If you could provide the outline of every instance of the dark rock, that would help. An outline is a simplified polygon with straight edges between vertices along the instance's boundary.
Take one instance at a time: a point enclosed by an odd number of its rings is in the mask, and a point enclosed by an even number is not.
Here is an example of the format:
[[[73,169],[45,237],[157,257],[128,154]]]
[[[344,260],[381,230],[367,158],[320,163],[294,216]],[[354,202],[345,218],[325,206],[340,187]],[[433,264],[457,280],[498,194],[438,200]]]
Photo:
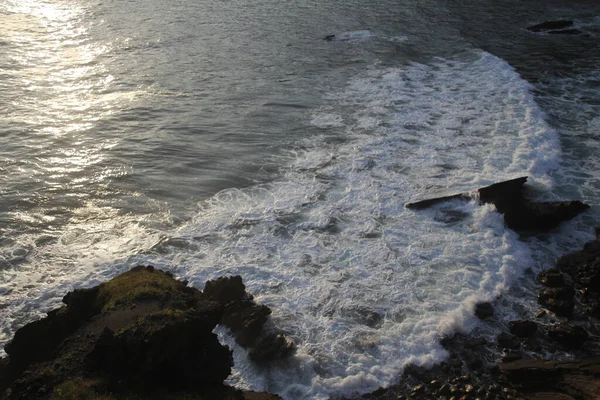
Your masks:
[[[527,398],[555,400],[564,399],[598,399],[600,394],[600,357],[591,358],[573,361],[529,360],[522,360],[501,364],[500,368],[503,376],[510,384],[524,392],[528,393]],[[538,398],[537,393],[544,394]]]
[[[435,205],[439,203],[455,199],[464,201],[468,201],[472,198],[467,194],[456,194],[454,195],[446,196],[442,197],[429,199],[410,203],[407,203],[405,206],[406,208],[418,210],[425,209]]]
[[[141,398],[154,400],[168,398],[252,399],[274,399],[278,397],[259,393],[244,393],[223,385],[233,364],[230,350],[219,343],[217,336],[211,332],[222,318],[225,307],[168,274],[150,267],[137,267],[95,288],[71,292],[62,299],[66,306],[48,313],[47,317],[29,324],[18,330],[13,339],[6,347],[9,358],[0,359],[0,397],[10,399],[51,399]],[[264,344],[263,358],[277,356],[289,350],[283,344],[286,339],[276,336]],[[218,291],[218,298],[229,300],[232,292],[239,299],[239,290]],[[271,312],[253,303],[255,312],[248,313],[253,317]],[[11,394],[5,396],[1,395],[8,386]],[[242,282],[233,279],[236,288]],[[243,302],[251,302],[245,293]]]
[[[510,209],[514,207],[514,203],[522,200],[522,186],[527,182],[527,177],[519,177],[519,178],[497,183],[480,189],[478,190],[480,202],[484,204],[490,203],[494,204],[499,212],[503,214],[510,211]]]
[[[582,34],[583,32],[577,29],[565,29],[561,30],[553,30],[546,32],[549,34],[554,34],[571,35],[575,35]]]
[[[595,240],[586,244],[582,250],[566,255],[560,258],[557,264],[557,268],[561,271],[569,275],[577,286],[582,287],[593,293],[600,293],[600,239]]]
[[[249,358],[256,363],[263,363],[285,358],[291,354],[294,350],[294,345],[292,341],[287,338],[282,334],[278,333],[279,334],[272,333],[259,338],[258,343],[249,350]]]
[[[486,302],[482,303],[477,303],[475,307],[475,315],[482,320],[493,316],[494,312],[493,307],[490,303]]]
[[[245,289],[245,285],[243,284],[241,276],[222,277],[214,280],[210,280],[205,283],[205,287],[203,291],[204,295],[213,300],[224,304],[235,301],[241,301],[246,299],[247,295]]]
[[[245,348],[249,348],[249,356],[252,361],[263,363],[289,356],[294,350],[293,342],[280,332],[265,332],[264,326],[269,319],[271,312],[269,307],[255,303],[252,296],[245,292],[245,287],[240,276],[218,278],[211,281],[207,281],[205,285],[204,294],[207,298],[219,302],[223,307],[221,323],[228,327],[239,345]]]
[[[556,268],[551,268],[547,270],[540,273],[539,278],[541,283],[546,286],[551,287],[561,287],[565,285],[564,275]]]
[[[9,377],[8,364],[9,363],[7,358],[4,358],[0,357],[0,398],[9,386],[11,381]]]
[[[563,287],[561,288],[550,288],[540,291],[538,295],[538,303],[549,310],[560,316],[569,317],[572,315],[574,307],[574,302],[575,290],[569,287]]]
[[[94,367],[114,382],[127,381],[134,385],[144,385],[150,382],[166,387],[205,386],[219,386],[230,375],[233,362],[230,350],[220,344],[216,335],[212,331],[219,320],[214,315],[194,312],[183,312],[176,315],[167,312],[152,314],[139,319],[133,324],[116,334],[106,327],[92,350],[90,359]]]
[[[548,21],[528,27],[527,30],[534,32],[543,32],[547,31],[564,29],[569,28],[573,26],[573,21],[567,20],[557,20],[553,21]]]
[[[580,326],[574,325],[567,323],[562,323],[552,327],[548,333],[548,336],[566,348],[572,350],[580,349],[589,337],[588,332]]]
[[[515,349],[519,348],[521,343],[521,340],[515,336],[511,334],[505,332],[501,332],[497,337],[498,344],[500,348]]]
[[[521,338],[525,338],[533,336],[536,332],[538,327],[536,323],[532,321],[526,320],[518,320],[516,321],[512,321],[508,324],[510,332],[514,335]]]
[[[507,226],[512,229],[518,231],[545,231],[556,227],[562,222],[571,219],[589,208],[589,206],[579,201],[551,202],[540,202],[522,201],[514,204],[512,209],[506,211],[504,219]]]
[[[231,329],[237,343],[244,347],[248,347],[252,345],[260,335],[263,327],[271,313],[270,309],[263,305],[258,305],[252,301],[247,300],[236,302],[229,302],[225,308],[222,323]]]
[[[589,208],[590,207],[578,201],[552,202],[532,202],[523,197],[522,188],[528,177],[521,177],[498,183],[478,189],[479,201],[483,204],[489,203],[494,204],[497,210],[504,215],[504,221],[509,228],[518,231],[542,231],[552,229],[562,222],[570,219]],[[406,208],[419,210],[430,207],[438,203],[454,199],[469,200],[472,196],[466,192],[458,194],[409,203],[405,204]]]
[[[335,34],[330,34],[332,35],[326,35],[323,39],[323,40],[328,41],[332,41],[334,40],[336,36]]]
[[[520,353],[508,352],[510,353],[506,353],[502,358],[502,362],[511,362],[522,359],[522,355]]]

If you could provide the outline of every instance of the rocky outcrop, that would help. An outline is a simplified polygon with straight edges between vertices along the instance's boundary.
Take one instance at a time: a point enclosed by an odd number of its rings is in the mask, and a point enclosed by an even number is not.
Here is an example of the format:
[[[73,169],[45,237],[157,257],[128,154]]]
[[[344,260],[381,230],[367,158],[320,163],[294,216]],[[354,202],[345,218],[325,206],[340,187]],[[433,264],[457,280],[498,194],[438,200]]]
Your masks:
[[[240,276],[222,277],[205,283],[204,293],[208,298],[219,303],[223,306],[223,314],[220,322],[230,329],[237,343],[243,347],[249,349],[249,357],[253,362],[263,363],[287,357],[293,352],[294,348],[293,342],[282,333],[274,328],[268,329],[264,327],[271,313],[270,308],[255,303],[252,296],[245,291],[245,287]]]
[[[520,177],[481,188],[476,191],[480,204],[494,204],[499,213],[504,214],[504,222],[510,228],[517,231],[544,231],[557,227],[561,222],[571,219],[590,207],[579,201],[549,202],[535,202],[526,199],[523,194],[523,187],[528,177]],[[407,208],[419,210],[427,208],[444,201],[453,200],[468,200],[472,198],[472,194],[466,193],[452,195],[405,204]]]
[[[24,326],[16,332],[13,339],[5,348],[8,357],[0,362],[0,393],[4,393],[3,399],[84,399],[133,398],[156,399],[202,398],[219,399],[275,399],[272,395],[241,392],[223,385],[223,381],[230,375],[233,362],[230,350],[219,343],[217,336],[212,331],[223,317],[225,308],[223,304],[165,273],[149,266],[135,268],[92,289],[75,290],[64,297],[65,306],[49,312],[47,317]],[[238,293],[224,290],[221,297],[238,297]]]

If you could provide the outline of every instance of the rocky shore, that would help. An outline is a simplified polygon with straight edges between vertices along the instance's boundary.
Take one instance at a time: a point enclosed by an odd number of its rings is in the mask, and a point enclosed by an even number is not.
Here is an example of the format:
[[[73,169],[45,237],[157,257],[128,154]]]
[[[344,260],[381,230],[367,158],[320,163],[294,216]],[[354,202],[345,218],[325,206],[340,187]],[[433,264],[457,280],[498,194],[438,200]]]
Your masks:
[[[441,343],[450,355],[448,360],[430,369],[412,366],[406,368],[397,385],[362,396],[363,399],[442,399],[449,400],[484,399],[488,400],[513,399],[538,400],[600,400],[600,345],[599,341],[600,293],[600,228],[595,240],[586,244],[584,248],[561,257],[554,267],[542,272],[538,277],[541,288],[537,298],[540,309],[532,320],[503,321],[506,331],[499,334],[494,342],[472,335],[457,334],[442,339]],[[587,209],[587,205],[577,201],[542,203],[528,200],[522,190],[527,178],[523,177],[482,188],[472,193],[464,193],[406,204],[408,209],[421,210],[449,200],[469,200],[475,196],[481,204],[493,203],[498,211],[504,215],[505,224],[514,231],[531,233],[546,232]],[[476,304],[474,314],[484,321],[494,316],[494,305],[490,303]],[[565,360],[568,352],[574,356]]]
[[[239,276],[225,277],[206,282],[204,291],[200,291],[151,266],[139,266],[96,287],[72,291],[63,298],[64,307],[48,312],[47,317],[30,323],[18,330],[5,349],[8,356],[0,361],[0,400],[30,399],[57,400],[84,399],[227,399],[266,400],[280,398],[272,394],[241,391],[223,384],[233,365],[232,352],[220,343],[212,331],[219,324],[227,327],[239,345],[246,349],[251,362],[263,364],[290,356],[295,350],[292,341],[268,322],[271,309],[256,303]],[[441,341],[450,354],[448,360],[430,369],[408,365],[397,385],[357,397],[365,399],[536,399],[557,400],[600,399],[600,346],[598,341],[600,309],[600,233],[599,229],[596,239],[580,250],[562,257],[554,267],[540,274],[539,311],[531,320],[504,321],[505,330],[492,342],[472,334],[456,334]],[[407,204],[416,211],[450,200],[470,200],[474,194],[480,203],[493,203],[504,216],[507,226],[518,231],[545,231],[589,208],[578,201],[540,203],[527,200],[522,189],[527,178],[519,178],[479,189],[475,192]],[[484,321],[494,317],[494,303],[480,303],[475,307],[474,314]]]
[[[579,251],[563,256],[557,263],[557,268],[553,268],[540,274],[540,283],[549,287],[541,289],[538,299],[541,309],[534,320],[506,321],[506,332],[500,333],[494,343],[479,337],[459,334],[443,339],[442,344],[451,355],[447,361],[430,369],[413,366],[406,368],[398,385],[365,395],[364,399],[486,399],[571,400],[600,400],[600,349],[598,341],[598,302],[600,291],[600,231],[596,239],[588,243]],[[486,319],[493,315],[492,304],[485,303],[478,306],[475,311],[479,318]],[[571,359],[553,359],[550,355],[569,352],[575,356]],[[501,359],[497,359],[498,349],[503,354]]]
[[[281,332],[264,327],[271,312],[269,308],[255,303],[251,295],[247,293],[240,276],[222,278],[207,282],[204,292],[188,287],[186,282],[176,280],[173,276],[149,266],[139,266],[96,287],[76,290],[63,297],[64,306],[48,313],[47,317],[28,324],[18,330],[5,349],[8,357],[0,360],[0,392],[3,399],[99,400],[118,399],[225,399],[268,400],[280,397],[265,393],[243,392],[224,385],[223,381],[230,375],[233,361],[230,349],[220,344],[213,330],[217,324],[223,324],[229,328],[239,344],[248,349],[251,361],[262,363],[285,357],[293,352],[293,344]]]

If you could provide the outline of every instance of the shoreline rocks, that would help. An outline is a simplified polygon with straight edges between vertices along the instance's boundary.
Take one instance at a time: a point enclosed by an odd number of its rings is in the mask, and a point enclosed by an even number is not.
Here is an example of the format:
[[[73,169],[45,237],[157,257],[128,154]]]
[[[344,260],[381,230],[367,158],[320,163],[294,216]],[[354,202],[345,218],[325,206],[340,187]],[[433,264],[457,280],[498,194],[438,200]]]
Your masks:
[[[223,277],[207,282],[203,292],[190,288],[167,273],[148,267],[137,267],[94,288],[74,290],[63,298],[65,306],[49,312],[47,317],[29,324],[18,330],[6,349],[9,356],[0,362],[0,399],[38,399],[43,400],[144,398],[149,399],[205,398],[210,399],[278,399],[274,394],[245,392],[223,385],[233,365],[230,349],[220,344],[212,331],[219,322],[229,328],[237,343],[246,348],[251,360],[262,365],[289,356],[293,350],[293,342],[269,323],[270,309],[255,302],[239,276]],[[519,320],[506,323],[506,330],[491,342],[476,336],[458,334],[442,339],[441,344],[450,353],[447,360],[429,369],[408,365],[397,385],[352,398],[377,399],[545,399],[549,400],[596,399],[600,394],[600,359],[598,349],[592,345],[597,339],[597,319],[600,265],[600,235],[596,240],[586,244],[583,249],[561,257],[556,266],[540,274],[539,281],[547,287],[540,292],[540,305],[548,310],[544,321]],[[571,361],[535,359],[536,355],[572,351],[578,358]],[[473,312],[485,322],[495,314],[492,303],[478,303]],[[497,199],[496,193],[483,191],[488,198]]]
[[[458,333],[442,339],[440,343],[450,353],[447,360],[430,368],[408,365],[396,385],[364,395],[349,398],[386,400],[429,399],[477,399],[504,400],[512,399],[535,400],[595,400],[600,398],[600,348],[597,343],[599,325],[595,311],[598,307],[598,276],[600,272],[600,229],[596,240],[586,244],[583,249],[561,257],[556,266],[540,274],[539,281],[548,287],[540,292],[540,304],[549,310],[538,315],[545,318],[545,324],[529,320],[519,320],[506,323],[507,332],[500,333],[493,344],[480,337]],[[484,323],[493,313],[493,306],[489,303],[478,303],[473,311]],[[542,358],[552,353],[563,359],[565,350],[575,355],[575,360],[550,360]],[[548,312],[554,313],[557,318],[553,318]],[[502,351],[500,358],[497,349]],[[591,326],[595,332],[588,331]]]
[[[266,329],[265,325],[271,313],[270,308],[255,303],[252,296],[245,291],[245,287],[240,276],[222,277],[205,283],[204,294],[210,299],[219,303],[223,306],[223,314],[221,318],[221,323],[229,328],[239,345],[249,350],[249,358],[256,363],[264,363],[285,358],[291,354],[294,350],[293,342],[286,337],[282,332],[274,329]]]
[[[79,289],[69,293],[63,299],[65,306],[49,312],[46,318],[27,324],[16,332],[12,341],[5,346],[8,357],[0,360],[0,398],[8,400],[19,399],[42,399],[47,400],[140,398],[151,399],[207,398],[214,399],[277,399],[275,395],[244,392],[225,386],[222,382],[230,375],[233,362],[231,350],[220,343],[213,330],[225,317],[227,308],[242,300],[251,303],[252,309],[261,309],[259,332],[271,311],[265,306],[257,305],[246,292],[240,277],[221,278],[236,285],[226,285],[218,297],[209,296],[173,278],[171,274],[148,267],[139,266],[92,289]],[[288,341],[282,334],[263,344],[266,349],[258,358],[264,362],[289,355],[289,351],[281,351],[281,337]],[[270,344],[278,347],[273,351]]]

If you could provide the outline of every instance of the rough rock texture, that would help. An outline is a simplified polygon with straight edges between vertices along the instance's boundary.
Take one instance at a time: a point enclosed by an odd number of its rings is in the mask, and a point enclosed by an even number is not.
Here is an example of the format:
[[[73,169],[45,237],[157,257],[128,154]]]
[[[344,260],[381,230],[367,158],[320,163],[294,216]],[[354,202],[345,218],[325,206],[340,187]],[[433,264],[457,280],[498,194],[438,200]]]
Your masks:
[[[507,381],[522,393],[522,398],[533,399],[564,400],[581,399],[592,400],[600,398],[600,357],[595,357],[581,360],[571,361],[527,360],[522,360],[501,364],[500,369]]]
[[[557,264],[557,268],[571,277],[576,285],[592,293],[600,293],[600,236],[597,236],[596,240],[586,244],[582,250],[566,255],[560,258]]]
[[[585,315],[600,319],[600,247],[599,230],[596,231],[597,236],[596,240],[586,243],[583,249],[563,256],[558,260],[556,268],[551,268],[541,273],[539,277],[542,284],[549,287],[540,291],[538,297],[539,304],[560,316],[571,317],[575,310],[577,315]],[[577,303],[577,310],[574,309]]]
[[[263,363],[287,357],[293,352],[294,348],[293,342],[282,333],[272,328],[267,330],[265,326],[271,313],[270,309],[263,305],[259,305],[254,302],[253,297],[245,292],[245,287],[240,276],[222,277],[211,281],[207,281],[205,285],[204,294],[210,299],[222,305],[223,311],[221,322],[230,329],[237,343],[244,348],[249,348],[249,356],[252,361],[259,363]]]
[[[563,346],[567,349],[572,350],[579,349],[583,346],[585,341],[589,338],[589,334],[583,327],[567,323],[561,323],[551,327],[548,333],[548,336]]]
[[[572,315],[574,307],[574,301],[575,291],[570,287],[560,287],[556,288],[550,288],[544,289],[538,293],[538,303],[542,306],[553,312],[559,316],[569,317]]]
[[[489,203],[494,204],[499,212],[504,215],[505,224],[510,228],[517,231],[542,231],[551,229],[557,226],[562,222],[571,219],[590,207],[578,201],[552,202],[536,202],[525,199],[522,192],[523,187],[528,177],[520,177],[478,189],[479,200],[483,204]],[[454,199],[467,200],[472,197],[467,193],[453,195],[405,204],[407,208],[419,210],[430,207],[438,203]]]
[[[223,305],[165,273],[149,266],[135,268],[92,289],[76,290],[66,295],[63,300],[66,305],[50,312],[41,320],[30,323],[17,331],[12,341],[5,347],[8,357],[0,362],[0,395],[2,399],[48,399],[52,400],[83,399],[272,399],[272,395],[242,392],[224,386],[223,382],[230,374],[233,363],[230,349],[221,345],[212,331],[223,316]]]

